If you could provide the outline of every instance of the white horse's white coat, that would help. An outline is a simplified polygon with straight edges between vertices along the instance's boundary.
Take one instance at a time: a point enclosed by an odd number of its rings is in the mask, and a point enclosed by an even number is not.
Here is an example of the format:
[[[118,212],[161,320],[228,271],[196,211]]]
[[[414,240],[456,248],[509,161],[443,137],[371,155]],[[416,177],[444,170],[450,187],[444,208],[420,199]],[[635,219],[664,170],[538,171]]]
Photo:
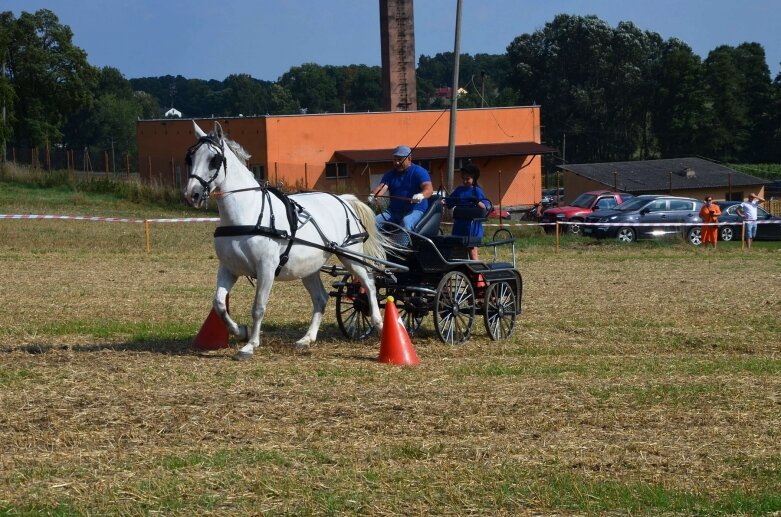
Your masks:
[[[232,334],[248,342],[238,351],[237,358],[248,358],[260,343],[261,327],[276,269],[288,240],[257,235],[241,235],[228,237],[215,237],[215,250],[220,262],[213,306]],[[191,172],[185,193],[187,202],[197,208],[205,206],[210,192],[220,193],[216,199],[220,217],[219,226],[257,225],[263,197],[258,183],[234,150],[238,146],[225,138],[219,125],[215,123],[214,132],[210,135],[223,149],[208,143],[197,146],[191,156]],[[320,270],[332,253],[306,245],[294,244],[289,255],[289,259],[276,278],[283,281],[301,279],[311,296],[313,307],[311,323],[305,335],[297,342],[296,346],[307,346],[315,342],[328,297],[320,276]],[[341,245],[348,235],[344,205],[331,194],[319,192],[297,194],[289,196],[309,213],[329,241]],[[341,195],[341,199],[349,206],[370,235],[366,242],[350,245],[345,248],[384,260],[387,242],[377,230],[372,210],[353,195]],[[226,310],[226,298],[238,278],[243,276],[256,278],[256,292],[252,310],[252,324],[249,330],[243,325],[239,327]],[[381,332],[382,323],[372,276],[363,265],[339,255],[339,260],[365,287],[370,299],[372,323]],[[273,194],[266,197],[266,203],[272,202],[276,229],[289,230],[283,203]],[[325,244],[310,220],[299,228],[295,237],[318,244]],[[227,162],[215,170],[212,159],[222,152]],[[261,224],[269,227],[271,210],[266,205]],[[197,139],[207,136],[194,121],[193,128]],[[362,232],[352,217],[351,234]],[[242,189],[252,190],[230,193]]]

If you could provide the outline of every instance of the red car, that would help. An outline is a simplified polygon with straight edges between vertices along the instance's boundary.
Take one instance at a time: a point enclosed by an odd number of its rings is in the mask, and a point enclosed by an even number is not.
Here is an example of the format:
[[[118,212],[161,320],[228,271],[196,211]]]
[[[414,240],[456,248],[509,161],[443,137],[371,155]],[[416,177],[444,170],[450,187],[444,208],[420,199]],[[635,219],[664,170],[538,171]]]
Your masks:
[[[505,210],[501,210],[501,212],[498,208],[494,208],[493,210],[488,213],[487,218],[492,219],[510,219],[510,214],[509,212]]]
[[[550,208],[544,211],[542,218],[542,223],[569,222],[583,222],[588,215],[597,210],[613,208],[628,199],[634,197],[630,194],[615,192],[607,190],[583,192],[570,204],[565,206]],[[581,229],[580,224],[568,224],[568,231],[573,234],[579,234]],[[546,231],[553,231],[553,226],[546,226]]]

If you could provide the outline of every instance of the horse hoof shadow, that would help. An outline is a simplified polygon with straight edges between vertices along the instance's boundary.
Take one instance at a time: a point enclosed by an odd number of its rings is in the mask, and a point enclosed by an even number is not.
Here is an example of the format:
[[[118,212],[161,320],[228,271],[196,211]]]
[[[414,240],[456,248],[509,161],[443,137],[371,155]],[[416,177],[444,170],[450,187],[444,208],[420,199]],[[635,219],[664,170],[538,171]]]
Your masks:
[[[247,361],[252,359],[253,358],[253,354],[248,352],[238,351],[237,353],[232,356],[232,359],[236,361]]]

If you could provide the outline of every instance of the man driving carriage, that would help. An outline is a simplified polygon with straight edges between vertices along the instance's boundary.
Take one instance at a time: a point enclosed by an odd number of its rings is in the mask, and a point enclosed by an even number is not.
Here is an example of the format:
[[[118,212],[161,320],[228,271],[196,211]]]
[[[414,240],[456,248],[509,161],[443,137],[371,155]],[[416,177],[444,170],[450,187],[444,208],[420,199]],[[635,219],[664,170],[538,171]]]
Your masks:
[[[382,228],[384,222],[388,221],[399,225],[408,230],[412,230],[422,217],[428,207],[428,198],[434,193],[432,182],[428,171],[421,166],[412,163],[411,150],[408,146],[400,145],[392,152],[394,168],[384,174],[378,186],[368,197],[368,203],[372,204],[377,197],[381,196],[387,192],[390,199],[389,207],[376,217],[377,225]]]

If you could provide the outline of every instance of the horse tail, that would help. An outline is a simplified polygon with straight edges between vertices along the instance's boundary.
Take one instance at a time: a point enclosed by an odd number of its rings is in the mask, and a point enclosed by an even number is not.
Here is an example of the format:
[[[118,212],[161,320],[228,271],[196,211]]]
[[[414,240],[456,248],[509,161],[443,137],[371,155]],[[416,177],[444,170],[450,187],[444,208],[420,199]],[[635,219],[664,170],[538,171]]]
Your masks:
[[[363,253],[367,255],[381,259],[386,261],[386,249],[397,249],[397,245],[382,233],[377,226],[374,212],[368,205],[362,202],[355,196],[351,194],[345,194],[340,196],[343,201],[349,204],[354,211],[357,217],[368,233],[368,238],[363,244],[364,248]]]

